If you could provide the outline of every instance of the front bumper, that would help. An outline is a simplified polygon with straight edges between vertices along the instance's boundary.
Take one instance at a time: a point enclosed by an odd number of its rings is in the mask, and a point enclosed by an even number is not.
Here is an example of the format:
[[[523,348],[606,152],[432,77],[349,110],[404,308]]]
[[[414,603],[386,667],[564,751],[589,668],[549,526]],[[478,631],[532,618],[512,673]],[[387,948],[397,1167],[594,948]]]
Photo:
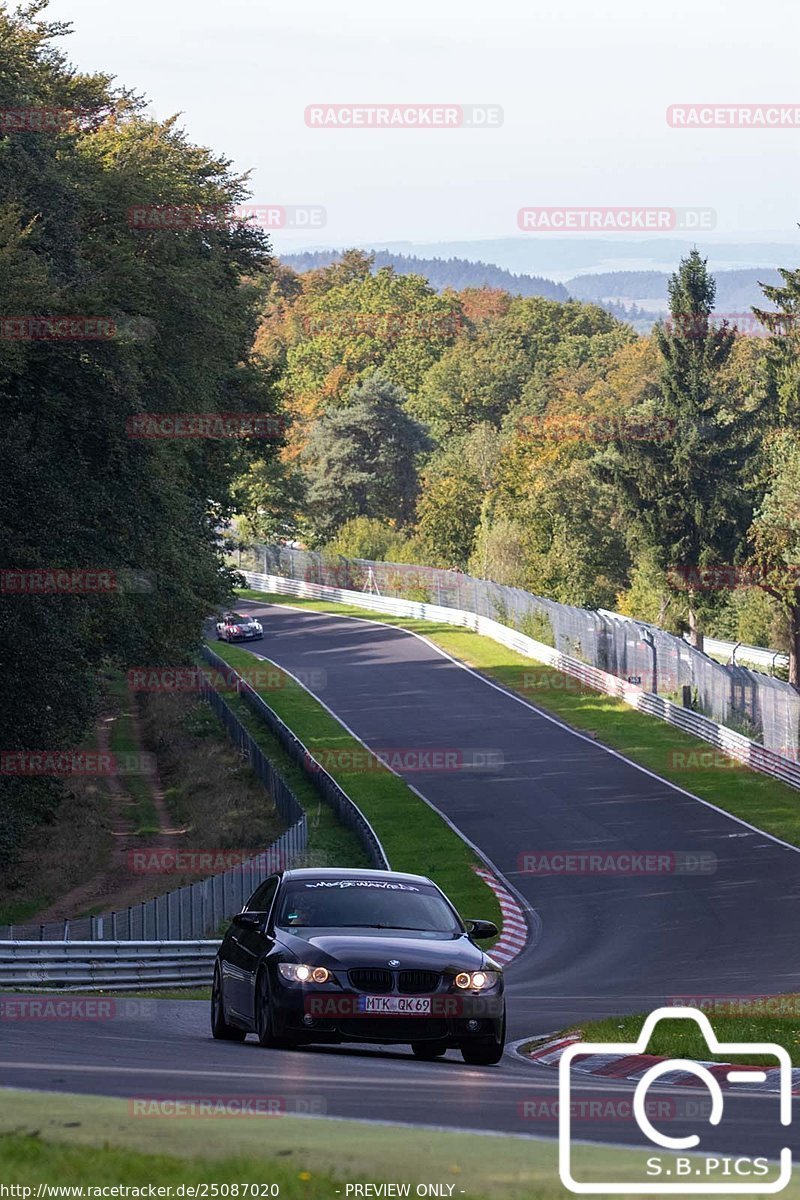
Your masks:
[[[278,1022],[286,1033],[320,1041],[351,1041],[407,1044],[412,1041],[443,1040],[456,1047],[468,1042],[483,1042],[502,1039],[503,1035],[505,1004],[502,988],[495,988],[483,995],[442,991],[430,995],[430,1012],[416,1014],[404,1013],[379,1014],[366,1011],[366,1001],[377,997],[361,993],[311,985],[285,985],[278,983],[272,990],[271,999]],[[424,997],[403,995],[400,999],[414,1001]]]

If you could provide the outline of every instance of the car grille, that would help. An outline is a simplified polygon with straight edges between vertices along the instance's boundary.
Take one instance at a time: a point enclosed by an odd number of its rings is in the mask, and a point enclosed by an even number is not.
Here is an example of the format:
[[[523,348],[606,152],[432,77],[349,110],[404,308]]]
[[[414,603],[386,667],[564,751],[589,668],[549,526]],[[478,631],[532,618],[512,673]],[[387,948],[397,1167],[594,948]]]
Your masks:
[[[398,972],[398,989],[400,993],[409,994],[429,993],[436,990],[440,983],[441,977],[440,973],[424,970],[407,970]]]
[[[351,969],[349,976],[351,985],[359,991],[371,993],[387,993],[392,991],[394,981],[392,972],[387,970],[374,968]]]

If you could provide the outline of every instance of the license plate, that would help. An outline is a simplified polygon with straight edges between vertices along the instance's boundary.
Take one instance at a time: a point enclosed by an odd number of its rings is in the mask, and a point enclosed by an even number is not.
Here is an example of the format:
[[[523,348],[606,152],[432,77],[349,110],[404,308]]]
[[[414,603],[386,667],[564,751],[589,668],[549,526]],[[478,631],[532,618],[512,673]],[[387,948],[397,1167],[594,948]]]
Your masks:
[[[367,1014],[378,1015],[404,1015],[408,1016],[429,1015],[431,1011],[431,997],[375,996],[359,996],[358,1001],[359,1011]]]

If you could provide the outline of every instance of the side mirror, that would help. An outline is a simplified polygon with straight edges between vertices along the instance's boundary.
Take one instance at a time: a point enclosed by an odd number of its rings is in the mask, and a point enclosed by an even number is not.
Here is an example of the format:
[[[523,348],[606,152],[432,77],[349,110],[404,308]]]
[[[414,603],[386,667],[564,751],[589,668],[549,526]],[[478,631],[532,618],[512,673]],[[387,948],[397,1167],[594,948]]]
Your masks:
[[[470,937],[475,940],[485,940],[497,936],[499,932],[498,928],[494,922],[485,920],[473,920],[465,922]]]
[[[246,929],[261,929],[265,918],[265,914],[251,911],[244,911],[235,915],[232,919],[232,924],[238,927]]]

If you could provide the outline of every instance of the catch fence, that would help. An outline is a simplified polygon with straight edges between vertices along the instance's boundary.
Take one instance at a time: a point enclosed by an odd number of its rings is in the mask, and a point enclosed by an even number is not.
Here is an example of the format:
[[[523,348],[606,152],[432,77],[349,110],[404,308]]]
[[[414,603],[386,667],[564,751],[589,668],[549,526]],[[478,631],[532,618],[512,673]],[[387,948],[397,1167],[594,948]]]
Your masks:
[[[236,560],[241,569],[320,585],[409,600],[464,611],[499,622],[584,663],[705,716],[790,759],[797,759],[800,727],[800,692],[787,682],[737,664],[723,664],[663,629],[602,610],[593,610],[562,604],[520,589],[446,569],[341,557],[276,545],[241,547]]]

